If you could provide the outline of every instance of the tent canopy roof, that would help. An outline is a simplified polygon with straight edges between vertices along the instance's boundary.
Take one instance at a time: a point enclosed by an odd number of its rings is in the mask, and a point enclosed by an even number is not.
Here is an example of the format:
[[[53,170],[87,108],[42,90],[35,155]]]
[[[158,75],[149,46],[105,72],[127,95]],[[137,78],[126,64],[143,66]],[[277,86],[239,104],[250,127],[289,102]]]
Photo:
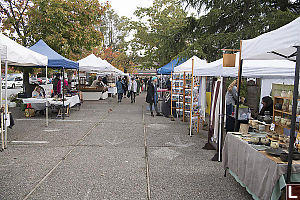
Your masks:
[[[21,45],[7,37],[1,33],[0,34],[0,49],[1,59],[5,61],[8,61],[8,64],[12,66],[30,66],[28,67],[37,66],[45,66],[48,64],[48,60],[47,56],[42,55],[31,50]]]
[[[93,54],[90,54],[90,55],[80,60],[78,60],[80,70],[83,71],[97,71],[102,72],[108,70],[108,66],[107,68],[104,63],[99,60],[100,59]]]
[[[183,63],[188,59],[183,59],[179,60],[178,56],[177,58],[173,60],[167,64],[157,70],[157,74],[161,74],[166,75],[171,74],[171,72],[172,72],[174,68]]]
[[[177,66],[174,70],[174,72],[193,71],[192,70],[192,61],[194,58],[194,72],[196,69],[200,69],[203,66],[207,64],[207,61],[205,60],[203,60],[196,56],[194,56],[192,57],[183,63]]]
[[[294,75],[295,63],[291,61],[287,60],[243,60],[243,72],[242,76],[247,77],[259,78],[264,77],[293,77]],[[223,59],[220,59],[213,62],[207,64],[200,68],[195,69],[194,74],[198,76],[213,76],[234,77],[238,77],[238,64],[239,60],[236,59],[235,67],[223,67]],[[236,56],[239,57],[239,54]]]
[[[296,50],[295,46],[300,46],[300,17],[290,23],[275,30],[261,35],[255,38],[247,40],[242,40],[242,59],[263,60],[287,59],[295,61],[296,59]]]
[[[30,49],[36,52],[44,55],[48,57],[48,65],[49,67],[58,68],[74,69],[78,69],[79,67],[78,63],[68,59],[64,57],[56,52],[46,44],[43,40],[39,40],[37,43],[29,48]]]

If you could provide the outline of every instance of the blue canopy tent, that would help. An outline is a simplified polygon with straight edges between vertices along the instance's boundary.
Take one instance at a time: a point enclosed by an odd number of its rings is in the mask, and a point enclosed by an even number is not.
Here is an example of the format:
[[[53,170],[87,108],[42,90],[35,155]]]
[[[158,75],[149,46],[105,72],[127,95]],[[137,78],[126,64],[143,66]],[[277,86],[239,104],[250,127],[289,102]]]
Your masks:
[[[167,64],[157,70],[157,74],[168,75],[172,74],[170,73],[173,72],[175,67],[185,62],[188,59],[183,59],[179,60],[178,56],[177,58],[173,60]]]
[[[75,70],[79,71],[79,63],[76,62],[68,59],[64,57],[56,52],[46,44],[43,40],[39,40],[36,44],[30,47],[29,49],[46,56],[48,57],[48,66],[46,66],[46,81],[47,79],[47,67],[54,68],[58,68],[62,69],[63,77],[63,84],[61,85],[64,85],[65,76],[64,75],[64,70],[67,69],[77,69]],[[65,109],[64,98],[64,89],[62,90],[63,92],[63,107],[62,118],[64,119],[65,112],[64,107]],[[46,116],[48,116],[48,106],[46,103]]]
[[[48,57],[48,67],[55,68],[74,69],[79,69],[79,64],[76,62],[68,59],[62,56],[56,52],[46,44],[43,40],[39,40],[36,44],[30,47],[29,49],[46,56]]]

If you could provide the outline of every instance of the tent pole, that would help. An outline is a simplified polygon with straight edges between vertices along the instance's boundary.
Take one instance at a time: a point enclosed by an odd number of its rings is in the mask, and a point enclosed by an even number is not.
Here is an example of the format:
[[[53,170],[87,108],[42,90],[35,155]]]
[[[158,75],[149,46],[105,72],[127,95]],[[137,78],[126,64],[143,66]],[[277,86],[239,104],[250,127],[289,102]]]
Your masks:
[[[7,148],[7,120],[8,116],[7,118],[8,113],[7,112],[8,109],[7,98],[8,100],[7,95],[7,79],[8,65],[8,61],[6,61],[5,64],[5,115],[4,124],[5,128],[4,126],[5,131],[4,134],[5,132],[4,139],[4,147]]]
[[[77,89],[79,93],[80,78],[79,69],[77,70],[78,82],[78,86]]]
[[[192,59],[192,77],[191,82],[192,80],[191,91],[191,96],[190,111],[190,127],[189,134],[191,138],[192,136],[192,128],[193,124],[192,126],[193,122],[193,98],[194,100],[193,96],[194,82],[194,73],[193,75],[194,67],[194,59]]]
[[[237,88],[238,92],[237,97],[237,102],[235,114],[235,128],[234,128],[236,132],[239,131],[238,114],[239,110],[239,106],[240,92],[241,85],[242,73],[243,60],[241,58],[242,41],[241,39],[240,44],[240,48],[239,61],[238,78]]]
[[[65,69],[63,68],[62,72],[63,70],[63,76],[62,91],[62,95],[63,107],[62,112],[63,110],[62,116],[63,121],[65,117],[65,106],[64,97],[65,93],[64,95],[64,90],[65,86],[64,88],[65,76]]]
[[[291,125],[290,136],[289,151],[288,158],[287,177],[287,181],[288,185],[291,181],[291,178],[292,162],[294,148],[295,136],[295,126],[296,120],[297,102],[298,96],[299,78],[300,60],[300,46],[297,46],[297,53],[296,62],[295,73],[294,82],[293,101],[292,112]]]
[[[172,79],[171,84],[171,112],[170,110],[171,114],[171,117],[170,115],[171,121],[174,121],[175,120],[173,114],[173,100],[172,95],[173,97],[173,91],[172,93],[173,89],[173,81],[174,83],[173,76],[173,69],[174,71],[173,62],[172,64],[171,79]]]
[[[3,121],[3,112],[1,112],[1,151],[5,150],[4,149],[4,139],[3,124],[4,124]],[[2,75],[1,60],[1,55],[0,57],[0,105],[1,105],[0,107],[2,108]]]
[[[47,87],[48,85],[47,84],[48,80],[47,82],[48,77],[47,74],[48,70],[48,66],[46,64],[46,84],[45,91],[46,105],[46,127],[48,127],[48,99],[47,94],[48,96],[47,89],[48,89]]]

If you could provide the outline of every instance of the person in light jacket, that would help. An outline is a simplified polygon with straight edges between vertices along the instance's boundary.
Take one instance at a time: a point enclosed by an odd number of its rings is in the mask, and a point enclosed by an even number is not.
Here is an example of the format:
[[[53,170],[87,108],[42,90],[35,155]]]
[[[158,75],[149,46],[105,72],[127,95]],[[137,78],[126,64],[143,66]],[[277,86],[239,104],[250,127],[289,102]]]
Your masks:
[[[137,90],[137,83],[135,79],[133,78],[131,78],[131,82],[130,80],[128,87],[128,91],[130,92],[131,99],[131,103],[135,103],[135,99]]]

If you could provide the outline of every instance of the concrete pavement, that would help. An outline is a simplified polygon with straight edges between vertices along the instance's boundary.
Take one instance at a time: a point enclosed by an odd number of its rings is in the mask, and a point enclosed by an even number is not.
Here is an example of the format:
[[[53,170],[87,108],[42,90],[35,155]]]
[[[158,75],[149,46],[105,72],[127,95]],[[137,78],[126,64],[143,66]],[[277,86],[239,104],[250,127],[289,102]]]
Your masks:
[[[103,101],[96,101],[84,102],[79,111],[71,110],[71,115],[65,121],[52,119],[46,128],[43,116],[38,116],[29,119],[25,118],[18,108],[12,109],[16,125],[9,133],[9,140],[18,142],[10,143],[8,149],[0,153],[1,157],[0,162],[0,199],[84,199],[220,199],[251,199],[250,195],[229,175],[225,178],[221,163],[209,161],[216,152],[201,150],[207,139],[205,132],[188,137],[188,125],[179,120],[173,121],[163,117],[151,117],[150,113],[146,111],[145,96],[144,94],[137,97],[137,103],[131,104],[128,99],[124,99],[122,103],[118,105],[116,97]]]

